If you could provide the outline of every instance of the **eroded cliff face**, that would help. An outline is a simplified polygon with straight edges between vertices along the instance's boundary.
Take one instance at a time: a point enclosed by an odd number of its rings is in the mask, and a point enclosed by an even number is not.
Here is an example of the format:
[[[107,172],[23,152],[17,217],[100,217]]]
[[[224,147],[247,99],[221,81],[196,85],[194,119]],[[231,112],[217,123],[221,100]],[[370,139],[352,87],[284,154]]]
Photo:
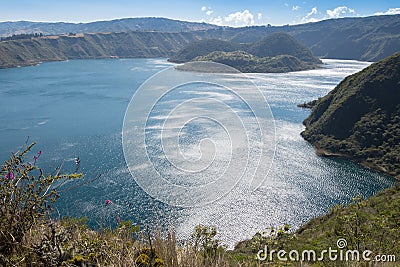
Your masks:
[[[172,33],[150,32],[122,32],[120,33],[107,33],[64,35],[39,37],[30,39],[14,40],[0,42],[0,68],[4,68],[33,65],[46,61],[57,61],[71,59],[89,59],[118,57],[122,58],[141,57],[169,57],[185,45],[202,37],[201,32]]]

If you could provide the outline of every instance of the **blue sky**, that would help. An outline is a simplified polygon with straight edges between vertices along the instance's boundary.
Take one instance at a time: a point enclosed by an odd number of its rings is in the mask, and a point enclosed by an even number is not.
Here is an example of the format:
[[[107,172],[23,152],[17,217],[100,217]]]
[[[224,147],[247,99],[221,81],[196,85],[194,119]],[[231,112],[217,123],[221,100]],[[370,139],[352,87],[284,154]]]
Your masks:
[[[92,21],[131,17],[165,17],[175,19],[191,21],[202,21],[222,25],[234,26],[261,25],[269,24],[276,25],[305,23],[330,18],[353,16],[367,16],[377,14],[400,14],[400,0],[363,0],[351,1],[329,0],[280,0],[276,1],[262,0],[208,0],[204,1],[196,0],[111,0],[57,0],[0,0],[0,21],[16,21],[20,20],[43,21],[86,22]]]

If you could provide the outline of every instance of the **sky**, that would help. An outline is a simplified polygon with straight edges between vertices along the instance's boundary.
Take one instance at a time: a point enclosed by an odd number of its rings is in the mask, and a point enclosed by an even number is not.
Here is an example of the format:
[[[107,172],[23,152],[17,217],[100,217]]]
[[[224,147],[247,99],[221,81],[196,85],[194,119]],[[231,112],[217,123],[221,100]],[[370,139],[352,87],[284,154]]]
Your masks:
[[[331,18],[394,14],[400,14],[400,0],[357,0],[351,1],[329,0],[279,0],[275,1],[265,0],[171,0],[68,0],[0,0],[0,21],[17,21],[21,20],[51,22],[86,22],[133,17],[163,17],[187,21],[204,22],[220,25],[230,26],[273,25],[297,24],[317,21]]]

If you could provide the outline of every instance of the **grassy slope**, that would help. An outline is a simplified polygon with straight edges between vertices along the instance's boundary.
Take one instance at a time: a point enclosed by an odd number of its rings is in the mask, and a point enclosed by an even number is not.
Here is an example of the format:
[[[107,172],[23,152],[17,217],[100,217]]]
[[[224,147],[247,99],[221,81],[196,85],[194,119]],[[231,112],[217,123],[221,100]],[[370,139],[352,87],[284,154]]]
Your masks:
[[[252,54],[259,57],[273,57],[279,55],[288,55],[297,57],[300,60],[304,62],[317,64],[322,63],[318,58],[314,57],[311,51],[303,44],[288,34],[284,33],[276,33],[269,35],[259,41],[255,43],[249,47],[248,51]]]
[[[327,95],[314,103],[311,114],[304,122],[306,129],[302,134],[304,138],[314,144],[321,154],[343,156],[351,159],[364,165],[396,177],[400,178],[400,131],[399,127],[400,123],[400,53],[398,53],[346,78],[333,90]]]
[[[169,61],[178,63],[182,63],[190,61],[197,57],[206,55],[215,51],[231,52],[234,51],[239,50],[242,48],[239,44],[231,42],[215,39],[207,39],[205,40],[201,40],[193,42],[189,44],[181,49],[173,56],[169,60]]]
[[[235,68],[242,72],[247,73],[278,73],[283,72],[298,71],[315,68],[317,64],[308,64],[300,60],[296,57],[288,55],[281,55],[273,57],[263,57],[261,58],[242,51],[228,52],[215,51],[205,56],[200,56],[195,58],[194,61],[211,61],[224,64]]]
[[[295,250],[301,251],[306,250],[315,250],[318,256],[321,251],[330,247],[337,250],[337,239],[344,238],[347,242],[347,248],[352,250],[356,249],[362,252],[367,249],[372,251],[374,255],[382,254],[389,255],[395,255],[398,263],[400,259],[400,183],[396,186],[382,191],[366,200],[356,200],[351,204],[346,207],[333,207],[326,215],[313,219],[299,229],[295,233],[278,235],[273,238],[266,238],[261,241],[256,236],[251,240],[247,240],[239,243],[233,251],[229,253],[232,258],[244,262],[256,262],[252,259],[259,249],[263,249],[266,243],[270,249],[278,250],[282,249],[286,251]],[[317,263],[307,262],[312,265],[323,266],[347,266],[346,263],[324,261],[324,263]],[[353,262],[354,266],[365,266]],[[276,260],[275,264],[280,264]]]

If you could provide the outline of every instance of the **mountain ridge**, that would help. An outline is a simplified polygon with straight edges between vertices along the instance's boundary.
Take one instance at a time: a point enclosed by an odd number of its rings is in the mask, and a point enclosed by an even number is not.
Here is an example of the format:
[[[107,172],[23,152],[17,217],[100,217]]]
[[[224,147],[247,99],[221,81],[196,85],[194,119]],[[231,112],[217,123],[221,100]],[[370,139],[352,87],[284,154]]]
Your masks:
[[[201,37],[192,32],[174,33],[146,32],[131,32],[127,33],[103,33],[89,34],[65,35],[48,36],[18,40],[0,41],[0,68],[5,68],[35,65],[42,62],[53,61],[59,61],[73,59],[89,59],[112,58],[142,58],[169,57],[180,48],[192,41],[197,40]]]
[[[376,16],[360,18],[343,18],[326,20],[307,24],[280,26],[257,26],[241,28],[235,28],[212,26],[214,29],[176,32],[174,36],[164,39],[168,44],[152,42],[155,31],[133,31],[114,33],[120,36],[126,35],[122,41],[115,39],[106,45],[101,43],[101,39],[91,40],[85,45],[96,47],[100,46],[104,50],[108,44],[111,51],[103,51],[103,55],[82,53],[82,57],[78,57],[67,51],[55,51],[51,44],[39,38],[33,38],[11,41],[0,41],[0,68],[34,65],[40,62],[67,59],[104,58],[117,56],[122,57],[169,57],[190,42],[203,39],[217,39],[234,42],[240,45],[246,45],[246,43],[259,41],[266,36],[278,32],[286,32],[307,46],[315,56],[323,58],[348,59],[367,61],[378,61],[400,50],[400,15],[391,15],[389,16]],[[72,35],[67,46],[59,46],[74,50],[69,46],[81,46],[80,39],[73,39]],[[37,49],[35,45],[26,45],[30,39],[45,45],[42,49]],[[156,49],[148,49],[155,46],[168,47],[170,51],[165,50],[161,53]],[[128,43],[123,41],[134,35],[140,35],[144,38],[134,38]],[[115,53],[114,47],[119,47],[121,51],[128,50],[124,53]],[[138,52],[133,52],[132,47],[142,47]],[[182,37],[183,32],[188,37]],[[155,32],[162,36],[162,32]],[[101,32],[106,32],[102,27]]]
[[[125,18],[102,21],[96,21],[83,23],[61,22],[43,22],[21,21],[12,21],[0,22],[0,37],[6,37],[15,34],[24,34],[41,33],[45,35],[53,35],[73,33],[87,33],[110,32],[144,31],[151,31],[174,32],[205,30],[217,28],[218,26],[202,22],[194,22],[184,21],[160,17],[140,17],[136,18]]]

